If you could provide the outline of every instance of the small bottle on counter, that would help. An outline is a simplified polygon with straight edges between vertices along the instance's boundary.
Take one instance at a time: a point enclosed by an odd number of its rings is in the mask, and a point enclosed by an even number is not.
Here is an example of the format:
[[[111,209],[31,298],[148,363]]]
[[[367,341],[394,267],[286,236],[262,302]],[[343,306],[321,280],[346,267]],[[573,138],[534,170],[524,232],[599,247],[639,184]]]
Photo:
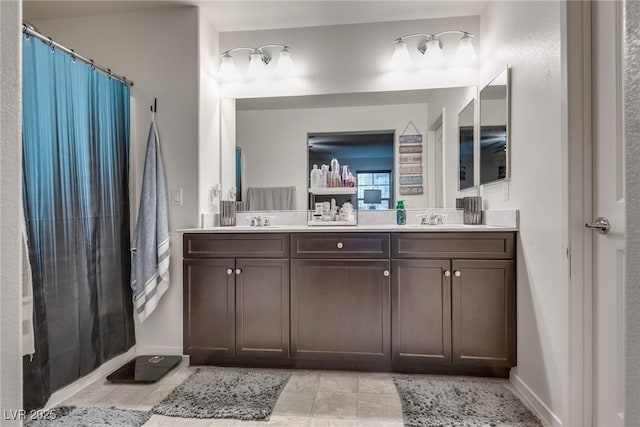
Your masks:
[[[406,225],[406,212],[403,200],[398,200],[396,205],[397,217],[397,225]]]

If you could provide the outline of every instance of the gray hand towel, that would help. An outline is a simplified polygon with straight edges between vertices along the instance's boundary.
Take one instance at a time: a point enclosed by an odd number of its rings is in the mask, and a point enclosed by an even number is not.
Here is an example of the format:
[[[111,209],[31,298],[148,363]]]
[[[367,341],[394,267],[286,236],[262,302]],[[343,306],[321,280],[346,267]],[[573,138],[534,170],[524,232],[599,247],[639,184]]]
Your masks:
[[[168,211],[168,199],[164,167],[161,156],[157,128],[152,120],[148,138],[143,178],[139,212],[132,245],[131,286],[133,290],[134,308],[140,321],[145,320],[155,309],[161,297],[169,287],[169,269],[170,257]]]

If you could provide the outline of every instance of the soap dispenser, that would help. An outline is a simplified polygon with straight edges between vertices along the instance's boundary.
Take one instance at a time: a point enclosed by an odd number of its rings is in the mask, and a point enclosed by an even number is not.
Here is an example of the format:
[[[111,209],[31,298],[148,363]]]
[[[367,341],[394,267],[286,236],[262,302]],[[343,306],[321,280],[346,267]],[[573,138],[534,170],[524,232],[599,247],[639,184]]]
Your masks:
[[[398,200],[396,205],[397,217],[397,225],[406,225],[406,212],[403,200]]]

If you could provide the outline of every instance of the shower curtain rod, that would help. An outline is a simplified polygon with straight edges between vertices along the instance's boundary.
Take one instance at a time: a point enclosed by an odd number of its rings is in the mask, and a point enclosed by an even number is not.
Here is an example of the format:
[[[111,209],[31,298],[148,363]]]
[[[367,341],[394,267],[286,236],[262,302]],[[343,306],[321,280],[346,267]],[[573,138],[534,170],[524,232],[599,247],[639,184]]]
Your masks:
[[[56,42],[52,39],[42,34],[31,24],[27,22],[23,22],[22,27],[22,33],[32,36],[42,41],[50,47],[53,48],[58,49],[70,55],[74,58],[83,62],[91,66],[95,70],[99,70],[110,77],[120,81],[128,85],[133,86],[134,82],[129,80],[125,77],[112,72],[110,69],[95,63],[93,59],[86,58],[78,54],[72,49],[70,49]]]

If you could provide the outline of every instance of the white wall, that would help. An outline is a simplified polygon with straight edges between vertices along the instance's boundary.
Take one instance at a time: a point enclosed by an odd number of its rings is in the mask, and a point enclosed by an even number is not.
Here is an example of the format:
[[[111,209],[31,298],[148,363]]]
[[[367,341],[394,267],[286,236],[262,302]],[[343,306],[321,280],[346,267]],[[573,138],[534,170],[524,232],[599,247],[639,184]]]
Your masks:
[[[566,419],[569,377],[568,332],[568,267],[565,223],[563,170],[567,167],[562,161],[561,34],[561,3],[557,1],[533,2],[489,2],[481,17],[482,50],[481,84],[486,84],[507,64],[511,66],[511,126],[510,130],[511,180],[506,184],[499,183],[482,186],[481,191],[485,199],[485,208],[497,209],[508,208],[520,208],[520,229],[517,252],[518,354],[518,367],[512,370],[512,380],[538,407],[556,425]]]
[[[199,125],[198,179],[199,213],[210,213],[217,212],[218,207],[216,202],[210,198],[210,192],[212,187],[220,182],[220,108],[219,87],[216,75],[218,64],[218,32],[205,14],[198,11],[198,27],[199,103],[198,109]]]
[[[385,130],[395,130],[395,146],[396,170],[398,170],[398,138],[410,119],[424,136],[427,128],[427,103],[419,104],[389,105],[325,108],[308,108],[277,110],[241,110],[236,113],[237,125],[236,129],[237,145],[243,149],[245,180],[242,187],[253,186],[296,186],[296,209],[306,210],[308,173],[307,164],[307,133]],[[407,208],[427,208],[427,196],[400,196],[397,178],[394,192],[396,199],[403,199]],[[423,152],[423,173],[426,167],[426,157]]]
[[[464,108],[476,95],[477,91],[476,87],[445,89],[436,90],[429,98],[428,126],[430,126],[442,115],[443,139],[443,158],[442,162],[444,181],[444,189],[443,194],[444,208],[455,208],[455,198],[465,196],[474,196],[478,193],[476,188],[459,191],[459,144],[458,115]],[[429,146],[428,159],[430,171],[436,170],[430,160],[435,158],[435,149],[431,142]],[[475,117],[472,117],[471,123],[475,123]],[[434,181],[434,175],[430,181]]]
[[[476,86],[477,82],[477,66],[463,67],[446,67],[438,69],[392,72],[389,65],[393,50],[393,41],[398,37],[412,33],[435,33],[446,30],[463,30],[479,35],[479,16],[455,18],[316,27],[240,32],[226,32],[220,34],[220,52],[237,47],[255,47],[270,43],[288,44],[292,48],[291,53],[299,70],[299,78],[223,84],[222,97],[230,98],[259,97],[361,92],[449,87]],[[446,58],[454,57],[459,36],[442,36]],[[245,52],[240,52],[233,55],[239,70],[245,70],[248,56]],[[408,41],[411,54],[417,59],[417,38]],[[477,50],[481,40],[479,36],[474,41]],[[272,51],[276,60],[278,50]]]
[[[21,311],[21,237],[19,220],[22,200],[21,187],[22,120],[21,111],[21,1],[1,1],[0,6],[0,92],[0,240],[0,279],[2,286],[0,286],[0,410],[5,411],[22,409]],[[2,420],[2,426],[21,425],[20,421]]]
[[[182,354],[182,235],[173,230],[198,226],[199,136],[215,134],[215,125],[199,127],[199,105],[203,114],[215,103],[215,94],[199,93],[199,88],[212,90],[209,77],[199,73],[199,65],[206,66],[206,57],[200,61],[198,34],[215,35],[203,20],[199,20],[197,7],[168,9],[34,22],[41,32],[127,77],[136,83],[131,90],[136,102],[132,106],[131,163],[132,183],[138,195],[142,176],[142,167],[150,119],[150,107],[155,96],[159,99],[156,119],[169,190],[182,188],[183,202],[182,206],[170,205],[169,209],[171,236],[171,284],[154,313],[136,329],[137,349],[142,352],[169,352]],[[138,199],[131,199],[132,212],[137,211]],[[203,175],[203,185],[207,185],[210,177]],[[217,151],[205,146],[202,151]]]

